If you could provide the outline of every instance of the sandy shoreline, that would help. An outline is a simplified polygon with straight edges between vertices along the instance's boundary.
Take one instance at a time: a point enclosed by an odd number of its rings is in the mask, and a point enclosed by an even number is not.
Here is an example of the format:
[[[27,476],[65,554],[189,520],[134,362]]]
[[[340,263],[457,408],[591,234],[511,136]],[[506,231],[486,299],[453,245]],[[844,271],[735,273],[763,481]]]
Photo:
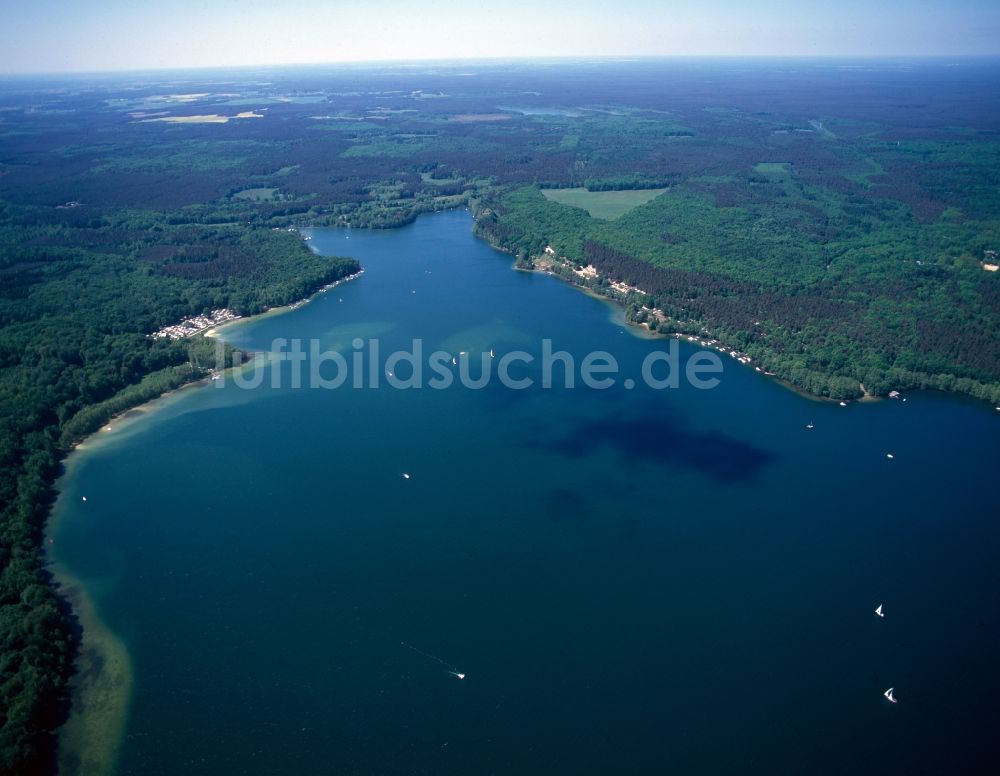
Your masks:
[[[70,715],[59,734],[58,767],[61,776],[108,776],[115,771],[124,737],[133,686],[133,666],[127,645],[105,625],[84,585],[60,564],[52,568],[60,594],[68,600],[78,619],[84,635],[77,661],[77,672],[71,683],[73,700]]]
[[[74,444],[64,464],[65,471],[55,485],[59,495],[46,526],[45,545],[52,563],[49,567],[60,595],[68,601],[82,631],[80,650],[76,660],[76,673],[70,683],[72,701],[68,719],[59,732],[57,761],[60,776],[111,776],[115,771],[126,728],[133,687],[133,665],[126,643],[111,630],[100,616],[96,602],[84,584],[58,557],[58,529],[62,520],[61,501],[72,497],[71,492],[62,489],[61,481],[71,475],[83,454],[95,448],[109,432],[123,431],[170,403],[186,390],[204,386],[210,381],[206,378],[187,383],[116,415],[101,428]]]
[[[154,398],[116,414],[98,430],[73,445],[64,464],[64,473],[54,486],[60,492],[45,529],[45,545],[53,562],[50,568],[61,596],[69,602],[82,628],[81,646],[77,661],[77,672],[71,683],[72,702],[68,720],[59,731],[58,750],[59,773],[74,776],[109,776],[115,772],[125,734],[134,681],[132,660],[126,643],[110,630],[101,617],[95,601],[81,580],[59,561],[55,543],[59,522],[59,502],[70,495],[60,488],[60,481],[72,472],[80,454],[92,449],[103,435],[124,430],[176,400],[183,392],[208,386],[211,382],[211,376],[189,381]],[[311,301],[318,295],[361,275],[362,270],[317,290],[304,300],[268,310],[258,315],[227,321],[199,332],[201,336],[222,338],[225,329],[266,317],[289,312]],[[225,370],[239,369],[242,365]]]
[[[259,314],[247,317],[242,317],[224,322],[207,328],[199,333],[207,338],[220,338],[223,331],[239,324],[258,321],[266,318],[281,315],[293,311],[314,301],[316,297],[342,284],[356,279],[365,273],[363,268],[359,271],[344,277],[332,283],[323,286],[304,299],[282,306],[270,308]]]
[[[181,393],[206,385],[211,381],[211,377],[202,377],[182,384],[140,404],[127,408],[109,418],[102,427],[71,445],[71,452],[82,451],[90,449],[99,436],[110,432],[123,430],[123,424],[131,424],[147,416]]]

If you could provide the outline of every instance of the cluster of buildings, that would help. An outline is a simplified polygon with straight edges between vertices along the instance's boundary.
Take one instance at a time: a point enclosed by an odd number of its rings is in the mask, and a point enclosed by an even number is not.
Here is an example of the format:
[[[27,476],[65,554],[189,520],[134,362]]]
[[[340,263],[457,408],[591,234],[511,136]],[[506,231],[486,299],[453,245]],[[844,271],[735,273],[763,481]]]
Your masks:
[[[706,347],[710,347],[715,349],[722,353],[730,356],[743,364],[748,365],[751,363],[752,359],[749,355],[726,347],[716,339],[702,338],[697,336],[687,335],[681,332],[677,332],[672,335],[678,338],[684,338],[693,343]],[[775,374],[770,372],[765,372],[759,367],[755,367],[756,371],[772,376]]]
[[[179,323],[165,327],[149,336],[155,339],[164,339],[175,340],[192,336],[214,326],[239,318],[240,316],[233,311],[225,308],[213,310],[208,314],[185,319]]]

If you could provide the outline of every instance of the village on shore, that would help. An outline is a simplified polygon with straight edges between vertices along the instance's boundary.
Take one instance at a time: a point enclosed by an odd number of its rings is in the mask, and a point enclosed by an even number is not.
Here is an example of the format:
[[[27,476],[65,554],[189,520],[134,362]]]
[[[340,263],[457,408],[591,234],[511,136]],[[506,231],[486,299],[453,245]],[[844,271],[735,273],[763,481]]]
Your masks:
[[[212,327],[238,319],[242,316],[227,308],[213,310],[207,314],[184,319],[179,323],[164,327],[150,335],[153,339],[161,339],[176,340],[192,336]]]
[[[242,318],[239,314],[229,308],[219,308],[211,311],[207,314],[191,317],[161,329],[149,335],[152,339],[160,339],[177,340],[193,336],[213,327]],[[277,309],[294,310],[306,304],[314,298],[316,294],[324,293],[342,284],[360,277],[364,273],[363,269],[325,285],[318,289],[314,294],[300,299],[283,306],[265,308],[264,312],[270,312]]]

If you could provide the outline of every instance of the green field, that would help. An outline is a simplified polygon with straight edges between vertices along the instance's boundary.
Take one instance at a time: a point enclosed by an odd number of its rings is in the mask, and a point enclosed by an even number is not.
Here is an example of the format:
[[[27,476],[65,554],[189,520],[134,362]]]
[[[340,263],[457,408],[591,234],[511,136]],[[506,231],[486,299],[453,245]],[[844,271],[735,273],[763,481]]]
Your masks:
[[[341,154],[341,158],[372,157],[383,157],[402,158],[414,156],[430,150],[430,142],[425,138],[415,138],[399,136],[396,138],[378,138],[369,143],[353,145],[348,148]]]
[[[277,188],[250,188],[237,192],[232,196],[236,199],[247,200],[260,202],[273,200],[278,190]]]
[[[462,183],[463,179],[461,178],[442,178],[440,179],[432,177],[431,173],[427,172],[421,172],[420,175],[422,183],[438,186]]]
[[[755,165],[754,170],[756,173],[775,177],[787,177],[790,173],[790,167],[788,163],[762,162]]]
[[[648,202],[667,191],[667,188],[634,190],[608,191],[589,191],[584,188],[568,188],[564,189],[546,189],[542,191],[547,199],[562,204],[580,208],[587,211],[592,217],[605,220],[614,220],[635,208]]]

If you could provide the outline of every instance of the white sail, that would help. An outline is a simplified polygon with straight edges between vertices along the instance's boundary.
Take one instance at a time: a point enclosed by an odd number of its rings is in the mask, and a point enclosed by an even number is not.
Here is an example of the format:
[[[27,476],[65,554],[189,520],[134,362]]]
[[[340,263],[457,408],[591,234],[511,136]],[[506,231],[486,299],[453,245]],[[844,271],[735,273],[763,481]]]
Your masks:
[[[893,703],[897,703],[897,699],[893,695],[894,688],[890,687],[886,692],[885,690],[884,696],[888,700]]]
[[[875,610],[875,613],[880,617],[884,617],[883,610],[882,612],[883,606],[881,603]]]

